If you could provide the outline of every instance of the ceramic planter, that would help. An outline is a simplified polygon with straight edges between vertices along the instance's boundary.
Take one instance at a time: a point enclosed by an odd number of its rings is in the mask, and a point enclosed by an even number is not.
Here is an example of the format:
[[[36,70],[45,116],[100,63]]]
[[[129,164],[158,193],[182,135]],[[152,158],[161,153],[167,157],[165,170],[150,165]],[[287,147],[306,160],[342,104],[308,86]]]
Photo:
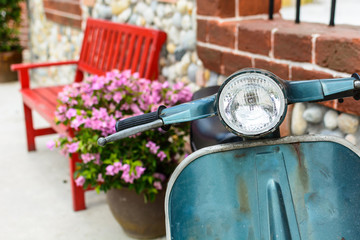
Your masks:
[[[0,83],[3,82],[17,81],[17,72],[12,72],[10,69],[11,64],[20,63],[22,62],[22,52],[20,51],[11,51],[7,52],[0,52]]]
[[[151,239],[161,237],[165,235],[165,221],[164,206],[165,190],[161,191],[157,196],[155,201],[146,203],[144,201],[144,196],[136,193],[135,190],[131,190],[124,188],[122,189],[112,189],[107,192],[107,200],[111,211],[113,215],[128,236],[139,239]]]

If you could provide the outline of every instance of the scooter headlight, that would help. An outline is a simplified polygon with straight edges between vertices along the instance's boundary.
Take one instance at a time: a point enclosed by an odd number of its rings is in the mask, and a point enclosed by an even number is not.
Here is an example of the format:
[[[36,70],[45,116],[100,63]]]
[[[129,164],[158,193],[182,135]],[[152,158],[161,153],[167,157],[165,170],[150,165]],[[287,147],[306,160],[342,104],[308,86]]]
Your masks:
[[[283,87],[280,82],[275,76],[261,70],[253,69],[236,73],[228,78],[221,87],[217,97],[217,105],[218,113],[224,125],[237,135],[248,137],[257,137],[262,136],[274,131],[284,119],[287,107],[287,103],[283,89]]]

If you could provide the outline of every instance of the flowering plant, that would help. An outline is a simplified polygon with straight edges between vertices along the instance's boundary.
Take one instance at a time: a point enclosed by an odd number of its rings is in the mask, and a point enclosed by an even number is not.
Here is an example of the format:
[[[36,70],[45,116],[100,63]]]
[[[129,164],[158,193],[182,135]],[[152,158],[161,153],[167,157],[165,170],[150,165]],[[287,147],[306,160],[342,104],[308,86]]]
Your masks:
[[[101,136],[106,136],[115,132],[116,119],[123,119],[152,111],[156,111],[159,106],[164,105],[169,106],[189,101],[192,95],[191,91],[182,83],[178,83],[170,87],[168,82],[151,81],[140,78],[137,73],[133,74],[128,71],[121,72],[113,71],[103,76],[92,76],[80,83],[75,83],[64,88],[58,98],[60,103],[55,113],[57,122],[71,127],[74,131],[74,138],[61,136],[56,142],[50,142],[48,147],[58,146],[64,155],[78,153],[82,162],[78,164],[78,169],[75,173],[76,184],[85,188],[94,187],[99,193],[100,189],[105,192],[111,188],[117,188],[126,187],[130,189],[135,189],[137,193],[144,193],[146,199],[153,200],[158,191],[162,189],[164,184],[176,166],[177,162],[184,153],[184,147],[188,130],[188,125],[178,125],[165,132],[161,129],[150,130],[113,143],[109,143],[106,147],[99,147],[96,140]]]

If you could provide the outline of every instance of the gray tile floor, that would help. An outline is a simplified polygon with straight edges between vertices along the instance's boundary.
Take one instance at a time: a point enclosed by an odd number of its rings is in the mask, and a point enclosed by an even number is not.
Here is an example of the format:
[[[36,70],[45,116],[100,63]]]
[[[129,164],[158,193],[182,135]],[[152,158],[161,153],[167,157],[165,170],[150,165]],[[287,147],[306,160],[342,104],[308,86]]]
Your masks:
[[[86,193],[87,209],[83,211],[73,212],[72,208],[69,178],[68,161],[56,151],[51,151],[46,148],[47,141],[56,138],[56,134],[36,138],[37,151],[28,153],[26,149],[26,139],[21,98],[19,92],[20,84],[16,83],[0,83],[0,90],[0,218],[0,240],[7,240],[46,240],[52,239],[61,240],[84,239],[125,240],[132,239],[127,237],[112,216],[108,208],[104,194],[99,195],[92,191]],[[46,126],[45,122],[39,117],[35,116],[36,126]]]

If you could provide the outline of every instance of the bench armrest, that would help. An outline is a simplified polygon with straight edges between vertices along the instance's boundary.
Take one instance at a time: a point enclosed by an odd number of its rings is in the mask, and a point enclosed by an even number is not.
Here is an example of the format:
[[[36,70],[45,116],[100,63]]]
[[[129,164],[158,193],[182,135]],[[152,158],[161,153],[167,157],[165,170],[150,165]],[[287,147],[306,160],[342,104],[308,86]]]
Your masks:
[[[79,62],[74,60],[72,61],[68,61],[56,62],[38,63],[29,63],[13,64],[11,65],[11,69],[12,71],[25,69],[29,69],[43,67],[57,66],[62,65],[76,64]]]
[[[21,89],[25,89],[30,87],[30,81],[29,72],[28,70],[30,69],[42,67],[47,67],[56,66],[73,64],[77,64],[79,62],[74,60],[72,61],[53,62],[41,63],[19,64],[12,64],[11,66],[11,70],[14,71],[18,71],[18,78],[21,84]]]

